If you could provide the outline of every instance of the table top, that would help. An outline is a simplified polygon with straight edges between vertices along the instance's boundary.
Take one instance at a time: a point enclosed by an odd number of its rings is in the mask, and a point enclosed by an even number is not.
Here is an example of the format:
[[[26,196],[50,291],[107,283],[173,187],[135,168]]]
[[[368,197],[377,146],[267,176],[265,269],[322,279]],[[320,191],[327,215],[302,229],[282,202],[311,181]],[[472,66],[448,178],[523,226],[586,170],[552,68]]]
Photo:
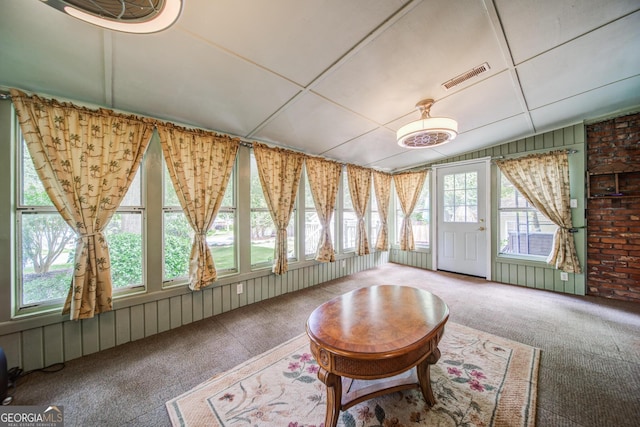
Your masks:
[[[312,312],[307,322],[307,332],[311,340],[323,348],[337,354],[349,355],[358,354],[379,358],[390,357],[402,353],[431,339],[445,324],[449,315],[448,307],[440,298],[424,290],[407,286],[391,285],[376,285],[355,290],[337,297],[321,305]]]

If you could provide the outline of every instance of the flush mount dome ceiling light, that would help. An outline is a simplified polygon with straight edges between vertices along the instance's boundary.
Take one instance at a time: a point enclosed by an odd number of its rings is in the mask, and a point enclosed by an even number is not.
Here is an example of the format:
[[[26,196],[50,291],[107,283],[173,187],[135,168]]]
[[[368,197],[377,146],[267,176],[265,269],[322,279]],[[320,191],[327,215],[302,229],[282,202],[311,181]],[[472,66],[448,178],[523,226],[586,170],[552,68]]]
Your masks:
[[[123,32],[144,34],[161,31],[171,26],[178,18],[182,10],[183,0],[40,0],[45,4],[76,18],[101,27]]]
[[[434,99],[426,99],[417,103],[416,107],[421,113],[421,119],[412,122],[400,128],[397,132],[397,143],[402,147],[414,149],[433,147],[444,144],[454,139],[458,133],[458,125],[456,121],[450,118],[436,117],[430,117],[430,109],[434,102]]]

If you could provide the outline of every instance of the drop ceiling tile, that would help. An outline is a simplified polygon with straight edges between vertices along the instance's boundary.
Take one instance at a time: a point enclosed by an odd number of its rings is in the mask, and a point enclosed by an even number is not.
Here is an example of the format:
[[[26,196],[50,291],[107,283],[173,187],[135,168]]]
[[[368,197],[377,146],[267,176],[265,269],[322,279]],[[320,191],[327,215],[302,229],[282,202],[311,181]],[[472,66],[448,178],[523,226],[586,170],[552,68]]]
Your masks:
[[[587,120],[609,115],[614,112],[632,109],[640,112],[640,75],[631,78],[604,86],[539,108],[531,111],[531,117],[538,132],[543,132]]]
[[[205,43],[180,30],[173,29],[141,38],[133,38],[129,35],[118,35],[114,42],[114,99],[119,108],[136,111],[145,111],[153,116],[186,124],[194,124],[209,129],[241,136],[245,136],[300,90],[292,83]],[[139,60],[144,55],[145,60]]]
[[[103,56],[103,32],[92,25],[81,22],[40,2],[8,1],[2,3],[0,17],[0,84],[58,97],[101,105],[105,104],[105,96]]]
[[[436,102],[431,109],[431,117],[443,116],[452,118],[458,121],[460,134],[466,132],[525,112],[524,106],[510,71],[506,70],[500,73],[496,74]],[[416,112],[415,120],[419,118]]]
[[[518,66],[518,73],[529,109],[535,109],[581,93],[602,86],[637,75],[640,69],[640,12],[637,12],[598,30],[563,45]]]
[[[370,166],[377,169],[394,172],[395,171],[419,167],[428,165],[444,158],[442,154],[435,150],[431,149],[414,149],[416,150],[405,149],[405,151],[390,157],[374,162],[376,163]]]
[[[381,124],[385,124],[411,111],[415,104],[423,98],[439,99],[451,94],[441,87],[442,83],[485,62],[490,63],[489,75],[503,70],[506,65],[488,15],[481,2],[451,1],[447,2],[422,2],[314,86],[313,90]]]
[[[540,0],[532,1],[524,0],[495,0],[496,7],[515,63],[518,64],[555,47],[596,29],[603,25],[639,9],[640,5],[637,0],[590,0],[572,1]]]
[[[406,151],[406,149],[397,145],[395,132],[386,128],[378,128],[373,131],[342,144],[327,151],[321,154],[330,158],[337,158],[347,162],[363,166],[370,166],[375,165],[377,161]]]
[[[453,156],[476,151],[496,145],[518,139],[532,134],[526,114],[520,114],[515,116],[477,128],[459,135],[454,141],[436,148],[438,152],[447,157]]]
[[[407,1],[369,0],[333,0],[320,2],[292,0],[249,1],[245,0],[228,0],[224,1],[192,0],[185,3],[183,16],[179,22],[180,26],[246,59],[305,86],[330,66],[352,47],[383,22]]]
[[[307,153],[314,154],[321,154],[344,142],[371,131],[376,128],[375,124],[312,93],[306,93],[281,112],[270,122],[253,136],[260,140],[271,141],[291,147],[295,147]]]

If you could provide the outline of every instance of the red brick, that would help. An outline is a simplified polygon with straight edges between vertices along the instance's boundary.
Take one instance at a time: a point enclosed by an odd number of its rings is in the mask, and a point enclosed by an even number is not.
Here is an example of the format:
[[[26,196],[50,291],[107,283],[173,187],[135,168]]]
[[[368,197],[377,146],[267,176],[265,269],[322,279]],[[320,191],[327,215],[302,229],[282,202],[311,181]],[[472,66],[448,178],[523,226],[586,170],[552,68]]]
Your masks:
[[[623,238],[613,237],[604,237],[599,240],[603,243],[611,243],[615,245],[616,244],[625,244],[627,243],[627,239]]]
[[[640,302],[640,198],[595,198],[587,200],[587,284],[588,294],[602,297]],[[586,126],[587,170],[601,170],[621,164],[631,167],[637,165],[640,171],[640,113],[634,113]],[[640,191],[640,173],[619,176],[619,184],[628,191]],[[607,176],[595,177],[591,181],[593,192],[603,191],[602,186],[611,186]]]
[[[600,250],[601,254],[613,255],[617,255],[626,256],[630,255],[629,251],[621,249],[602,249]]]

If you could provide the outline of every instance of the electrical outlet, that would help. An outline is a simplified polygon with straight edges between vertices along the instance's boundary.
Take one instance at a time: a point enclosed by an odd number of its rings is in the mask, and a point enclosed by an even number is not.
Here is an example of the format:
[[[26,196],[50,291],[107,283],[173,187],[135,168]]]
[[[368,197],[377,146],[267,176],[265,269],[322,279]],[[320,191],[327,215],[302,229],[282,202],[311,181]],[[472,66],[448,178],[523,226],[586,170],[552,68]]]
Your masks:
[[[578,200],[576,199],[570,199],[570,208],[577,208],[578,206]]]
[[[238,283],[236,286],[237,294],[242,294],[243,292],[243,283]]]
[[[560,275],[560,280],[563,281],[569,281],[568,272],[561,272]]]

